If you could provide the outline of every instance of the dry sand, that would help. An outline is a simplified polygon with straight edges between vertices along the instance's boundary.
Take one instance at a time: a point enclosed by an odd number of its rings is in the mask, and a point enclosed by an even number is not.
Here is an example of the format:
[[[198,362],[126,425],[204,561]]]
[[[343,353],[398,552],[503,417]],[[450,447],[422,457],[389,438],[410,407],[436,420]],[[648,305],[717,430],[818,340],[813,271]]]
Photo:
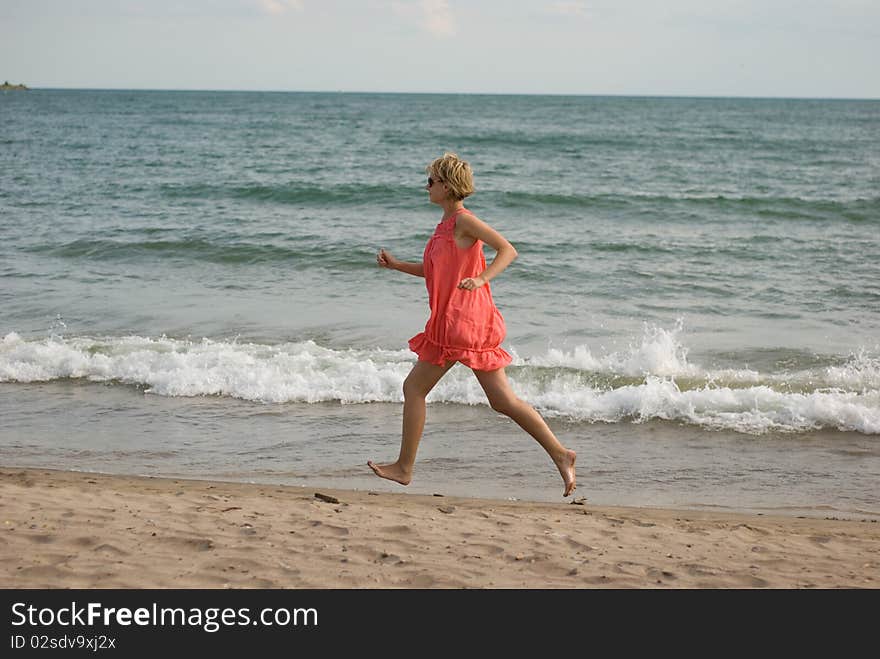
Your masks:
[[[877,588],[880,583],[880,525],[876,521],[786,517],[583,505],[518,502],[320,489],[331,501],[315,497],[316,490],[281,486],[100,475],[39,469],[0,468],[0,577],[4,588],[763,588]]]

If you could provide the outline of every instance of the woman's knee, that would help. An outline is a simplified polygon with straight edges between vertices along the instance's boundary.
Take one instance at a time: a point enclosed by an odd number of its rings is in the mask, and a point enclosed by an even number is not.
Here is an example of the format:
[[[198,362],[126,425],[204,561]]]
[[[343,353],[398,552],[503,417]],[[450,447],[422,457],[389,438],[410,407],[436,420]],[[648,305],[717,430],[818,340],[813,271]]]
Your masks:
[[[489,400],[490,406],[497,413],[509,416],[515,411],[520,402],[518,398],[514,397],[497,397]]]
[[[420,397],[426,397],[429,392],[425,390],[425,386],[416,379],[409,375],[403,382],[402,390],[405,398]]]

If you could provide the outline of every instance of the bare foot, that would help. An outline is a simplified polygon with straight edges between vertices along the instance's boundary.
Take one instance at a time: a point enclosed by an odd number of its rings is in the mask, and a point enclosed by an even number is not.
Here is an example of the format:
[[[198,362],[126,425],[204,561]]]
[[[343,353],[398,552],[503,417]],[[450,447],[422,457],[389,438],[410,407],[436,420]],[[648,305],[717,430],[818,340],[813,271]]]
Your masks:
[[[411,482],[411,470],[407,471],[400,467],[397,462],[391,464],[381,465],[377,465],[371,461],[366,462],[377,476],[394,481],[406,486]]]
[[[573,450],[566,450],[564,457],[560,461],[556,462],[557,467],[564,480],[565,488],[563,496],[567,498],[576,488],[575,462],[577,453]]]

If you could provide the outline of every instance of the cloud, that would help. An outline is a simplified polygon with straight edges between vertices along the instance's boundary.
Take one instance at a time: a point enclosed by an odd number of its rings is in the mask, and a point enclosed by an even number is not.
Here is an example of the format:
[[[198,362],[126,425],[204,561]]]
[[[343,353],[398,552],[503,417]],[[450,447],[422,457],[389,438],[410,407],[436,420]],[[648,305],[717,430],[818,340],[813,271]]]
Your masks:
[[[428,32],[439,37],[447,37],[454,36],[455,32],[454,20],[447,0],[422,0],[421,7],[423,14],[423,25]]]
[[[281,15],[290,11],[301,11],[303,8],[303,0],[258,0],[259,8],[264,12],[273,15]]]
[[[586,16],[593,10],[584,2],[578,1],[561,1],[550,3],[546,8],[547,12],[555,15],[570,16],[577,16],[581,17]]]
[[[444,38],[454,36],[456,32],[455,21],[447,0],[420,0],[416,2],[394,1],[390,4],[393,13],[417,25],[421,29],[436,37]]]

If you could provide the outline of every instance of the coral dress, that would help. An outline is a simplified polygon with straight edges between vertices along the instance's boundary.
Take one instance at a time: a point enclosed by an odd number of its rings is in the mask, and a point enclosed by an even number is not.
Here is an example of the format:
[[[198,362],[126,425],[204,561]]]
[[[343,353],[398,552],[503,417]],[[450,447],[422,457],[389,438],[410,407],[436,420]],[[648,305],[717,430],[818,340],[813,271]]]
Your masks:
[[[486,268],[482,241],[478,240],[469,248],[461,249],[454,240],[454,233],[457,216],[466,209],[461,209],[453,215],[439,223],[425,248],[423,258],[424,272],[431,313],[424,331],[409,340],[409,349],[418,354],[419,360],[442,366],[449,361],[458,361],[475,370],[496,370],[509,364],[513,358],[500,346],[506,335],[505,323],[494,303],[488,283],[475,290],[459,289],[458,285],[462,279],[479,276]]]

